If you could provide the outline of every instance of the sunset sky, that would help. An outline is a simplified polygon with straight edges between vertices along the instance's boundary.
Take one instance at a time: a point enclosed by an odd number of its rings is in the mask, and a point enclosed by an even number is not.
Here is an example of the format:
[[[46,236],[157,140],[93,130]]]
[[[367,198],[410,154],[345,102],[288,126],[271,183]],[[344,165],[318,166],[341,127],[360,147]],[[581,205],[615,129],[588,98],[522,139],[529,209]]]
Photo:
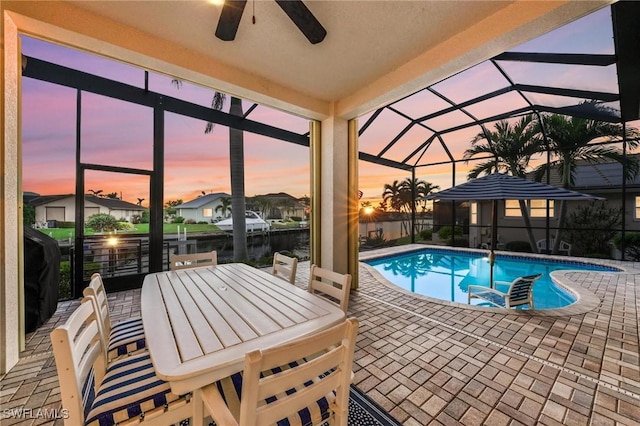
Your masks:
[[[75,189],[75,131],[76,95],[74,90],[30,79],[23,78],[23,190],[47,195],[73,193]],[[165,201],[178,199],[191,200],[203,192],[230,192],[228,149],[228,128],[217,125],[212,134],[204,134],[205,122],[168,113],[165,128]],[[82,162],[151,170],[152,165],[152,109],[95,95],[84,93],[82,112]],[[307,148],[245,132],[245,184],[246,196],[283,191],[297,197],[309,194],[309,152]],[[591,15],[512,50],[572,53],[613,53],[610,9],[606,7]],[[60,64],[140,87],[144,86],[144,71],[133,67],[23,36],[23,51],[25,55]],[[513,79],[521,83],[609,91],[617,91],[615,71],[584,67],[578,71],[569,68],[564,72],[546,72],[545,66],[520,63],[503,64]],[[454,101],[463,101],[506,85],[503,78],[496,78],[495,68],[486,62],[433,87]],[[143,205],[149,205],[148,178],[101,172],[88,172],[86,188],[122,194],[123,200],[136,203],[138,198],[144,198]],[[404,128],[408,121],[393,112],[384,111],[359,139],[360,151],[376,154]],[[359,189],[364,193],[363,199],[377,202],[381,197],[384,184],[410,177],[409,173],[360,161]],[[149,90],[209,106],[213,92],[185,82],[178,90],[168,77],[151,74]],[[299,133],[308,132],[308,120],[259,105],[248,118]],[[398,110],[413,117],[423,116],[449,105],[431,93],[424,91],[395,104]],[[431,135],[428,130],[415,126],[387,154],[398,162]],[[452,185],[451,165],[420,167],[416,176],[446,189]],[[470,112],[480,119],[501,112],[505,106],[523,101],[513,94],[469,108]],[[472,128],[445,135],[445,141],[455,157],[460,158],[479,128]],[[440,131],[469,120],[459,113],[451,113],[425,124]],[[445,150],[435,142],[422,159],[420,164],[446,162]],[[461,163],[456,166],[456,183],[463,183],[469,166]],[[360,126],[369,118],[370,113],[359,119]],[[549,102],[539,94],[539,103]],[[252,104],[244,101],[243,108],[247,109]],[[562,102],[576,103],[574,98]]]

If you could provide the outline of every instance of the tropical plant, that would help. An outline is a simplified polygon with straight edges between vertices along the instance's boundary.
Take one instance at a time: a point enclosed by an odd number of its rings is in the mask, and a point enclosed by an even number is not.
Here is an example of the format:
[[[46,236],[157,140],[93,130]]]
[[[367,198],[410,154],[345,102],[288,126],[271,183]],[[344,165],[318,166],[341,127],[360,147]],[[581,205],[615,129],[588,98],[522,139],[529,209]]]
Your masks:
[[[382,195],[384,206],[388,205],[393,210],[401,213],[402,227],[409,236],[409,229],[408,224],[410,221],[410,214],[413,209],[417,210],[420,203],[418,199],[434,192],[440,187],[416,178],[406,178],[401,182],[394,180],[392,184],[385,184]]]
[[[269,218],[271,215],[271,211],[274,206],[273,199],[269,197],[263,196],[256,196],[251,199],[251,205],[260,212],[262,218],[265,219]]]
[[[601,141],[613,142],[622,140],[624,129],[622,125],[578,117],[571,117],[555,114],[542,116],[537,125],[539,132],[546,136],[550,150],[555,156],[554,160],[539,166],[535,172],[536,180],[541,181],[544,175],[554,170],[558,173],[564,188],[575,188],[575,176],[577,163],[582,160],[592,164],[613,161],[626,165],[624,179],[627,180],[635,177],[640,169],[640,163],[634,158],[624,156],[620,150],[610,145],[594,144],[594,142]],[[566,202],[561,200],[557,232],[552,253],[558,253],[559,245],[564,231],[567,214]],[[591,101],[586,101],[581,104],[583,110],[591,109],[599,113],[614,115],[614,110]],[[639,132],[634,128],[626,127],[626,136],[628,147],[632,149],[637,148],[640,144],[638,140]]]
[[[220,200],[220,205],[216,206],[215,210],[216,212],[220,211],[223,217],[228,217],[228,214],[231,210],[231,204],[232,202],[230,197],[221,197]]]
[[[468,179],[474,179],[483,174],[490,174],[496,172],[505,172],[514,176],[524,177],[531,157],[540,151],[538,140],[536,137],[537,129],[532,115],[526,115],[512,125],[506,120],[502,120],[494,124],[495,131],[486,129],[475,136],[471,141],[472,147],[464,152],[464,158],[467,162],[474,157],[481,155],[491,155],[492,158],[475,166],[468,174]],[[536,247],[536,241],[533,232],[529,212],[525,200],[519,200],[519,205],[531,247]]]
[[[86,226],[96,232],[110,232],[118,229],[118,220],[113,216],[106,213],[98,213],[92,215],[87,219]]]
[[[623,238],[621,234],[617,235],[614,239],[614,243],[619,250],[624,250],[625,257],[627,260],[640,261],[640,232],[629,232],[625,233]]]
[[[618,232],[617,230],[621,223],[622,209],[607,207],[605,202],[596,201],[586,206],[581,206],[577,208],[569,214],[566,224],[565,237],[566,241],[574,246],[584,255],[589,257],[610,258],[610,244]]]

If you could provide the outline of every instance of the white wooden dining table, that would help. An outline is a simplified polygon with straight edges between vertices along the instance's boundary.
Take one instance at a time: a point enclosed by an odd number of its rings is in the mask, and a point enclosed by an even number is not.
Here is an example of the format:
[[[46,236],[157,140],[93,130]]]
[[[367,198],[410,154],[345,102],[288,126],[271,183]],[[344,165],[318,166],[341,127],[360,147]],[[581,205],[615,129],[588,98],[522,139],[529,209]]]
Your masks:
[[[345,319],[345,314],[336,304],[310,293],[266,272],[244,264],[234,263],[207,267],[152,273],[145,277],[141,294],[141,313],[148,349],[158,377],[169,382],[173,393],[180,395],[192,392],[243,369],[245,354],[253,350],[270,347],[329,328]]]

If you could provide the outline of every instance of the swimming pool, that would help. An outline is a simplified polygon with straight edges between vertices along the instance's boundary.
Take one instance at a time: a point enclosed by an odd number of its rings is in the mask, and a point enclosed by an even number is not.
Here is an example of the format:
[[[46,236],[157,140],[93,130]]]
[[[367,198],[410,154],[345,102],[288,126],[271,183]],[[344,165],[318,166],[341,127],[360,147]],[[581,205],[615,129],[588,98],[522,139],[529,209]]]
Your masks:
[[[490,268],[486,252],[481,252],[435,249],[425,249],[366,261],[389,281],[406,290],[433,298],[467,304],[468,302],[467,289],[469,285],[489,285]],[[567,306],[575,302],[575,297],[569,292],[553,283],[548,273],[558,270],[620,271],[616,268],[574,261],[564,261],[505,255],[496,255],[494,267],[494,281],[506,282],[495,287],[503,292],[511,281],[520,276],[542,273],[542,277],[533,286],[534,304],[536,309],[549,309]],[[490,306],[477,299],[472,299],[471,305]]]

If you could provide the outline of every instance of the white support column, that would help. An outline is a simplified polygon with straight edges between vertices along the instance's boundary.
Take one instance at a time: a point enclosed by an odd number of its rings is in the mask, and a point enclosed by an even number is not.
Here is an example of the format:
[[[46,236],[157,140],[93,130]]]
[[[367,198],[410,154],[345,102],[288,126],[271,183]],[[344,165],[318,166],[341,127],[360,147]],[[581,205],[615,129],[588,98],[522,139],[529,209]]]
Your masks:
[[[332,116],[321,122],[321,145],[320,149],[321,159],[320,163],[321,191],[320,219],[321,227],[321,266],[342,273],[347,273],[349,268],[348,241],[349,225],[348,220],[349,204],[348,200],[349,188],[349,166],[348,120]]]
[[[20,63],[20,46],[17,28],[13,21],[3,11],[0,46],[0,83],[2,98],[0,105],[0,197],[1,201],[0,206],[0,373],[5,373],[17,363],[23,339],[23,317],[24,307],[21,272],[23,243],[21,239],[22,211],[20,156]]]

